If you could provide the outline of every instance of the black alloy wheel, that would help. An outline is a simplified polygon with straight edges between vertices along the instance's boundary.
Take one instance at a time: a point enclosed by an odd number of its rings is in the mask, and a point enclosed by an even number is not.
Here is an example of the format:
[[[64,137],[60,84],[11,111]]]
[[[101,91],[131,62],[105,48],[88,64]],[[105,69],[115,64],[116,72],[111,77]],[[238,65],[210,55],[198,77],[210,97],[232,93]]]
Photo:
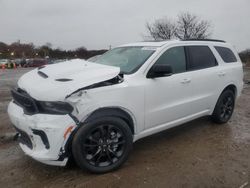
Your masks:
[[[125,162],[132,147],[132,135],[131,131],[126,123],[121,119],[113,117],[105,117],[92,122],[88,123],[84,125],[79,129],[74,137],[72,145],[72,149],[74,157],[76,162],[81,168],[86,169],[92,172],[97,173],[102,173],[110,171],[115,169]]]
[[[232,115],[234,110],[235,101],[235,97],[234,92],[230,90],[227,90],[222,93],[217,102],[216,106],[212,115],[212,119],[217,123],[224,123],[228,122]]]
[[[222,113],[220,115],[221,119],[229,119],[232,114],[234,106],[233,97],[234,96],[226,96],[222,101],[220,112]]]
[[[101,125],[96,128],[91,131],[91,132],[86,138],[83,144],[83,149],[85,158],[91,165],[99,167],[103,167],[108,166],[114,163],[119,160],[119,159],[123,154],[124,153],[125,141],[122,131],[112,125]]]

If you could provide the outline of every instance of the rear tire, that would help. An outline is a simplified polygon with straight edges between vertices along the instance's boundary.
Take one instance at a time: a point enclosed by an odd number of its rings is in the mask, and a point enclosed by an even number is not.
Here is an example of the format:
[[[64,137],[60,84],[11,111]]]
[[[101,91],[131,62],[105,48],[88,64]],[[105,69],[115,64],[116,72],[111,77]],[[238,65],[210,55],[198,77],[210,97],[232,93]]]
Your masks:
[[[133,142],[131,130],[130,129],[126,122],[119,118],[113,117],[103,117],[83,125],[79,129],[75,135],[73,139],[72,146],[72,150],[74,158],[76,162],[80,168],[89,170],[90,172],[97,173],[104,173],[115,170],[119,167],[126,161],[131,150]]]
[[[234,110],[235,100],[235,95],[233,91],[229,90],[225,90],[220,96],[218,100],[213,113],[211,117],[212,117],[212,119],[215,123],[224,124],[222,123],[227,123],[230,119],[232,115]]]

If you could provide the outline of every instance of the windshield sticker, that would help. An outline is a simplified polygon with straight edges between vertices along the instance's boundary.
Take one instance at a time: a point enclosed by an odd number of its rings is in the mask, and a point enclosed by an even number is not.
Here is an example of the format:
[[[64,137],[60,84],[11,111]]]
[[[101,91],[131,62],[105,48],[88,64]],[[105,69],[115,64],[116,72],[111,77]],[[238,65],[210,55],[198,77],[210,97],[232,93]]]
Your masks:
[[[158,48],[156,47],[144,47],[140,50],[148,50],[152,51],[153,50],[154,51]]]

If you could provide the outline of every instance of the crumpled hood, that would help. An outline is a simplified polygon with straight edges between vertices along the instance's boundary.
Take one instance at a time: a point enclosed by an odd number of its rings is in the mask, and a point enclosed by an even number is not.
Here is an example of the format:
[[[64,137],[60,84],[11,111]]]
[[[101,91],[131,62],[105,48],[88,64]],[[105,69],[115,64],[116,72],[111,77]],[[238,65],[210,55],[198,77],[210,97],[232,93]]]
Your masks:
[[[86,60],[75,59],[77,60],[72,60],[61,63],[50,65],[40,69],[39,68],[31,71],[25,74],[19,79],[18,83],[18,87],[26,91],[29,95],[38,100],[43,101],[64,101],[65,97],[77,90],[91,85],[97,83],[111,79],[117,76],[120,72],[120,68],[111,66],[103,65],[85,61]],[[59,79],[63,79],[62,81],[56,81]]]

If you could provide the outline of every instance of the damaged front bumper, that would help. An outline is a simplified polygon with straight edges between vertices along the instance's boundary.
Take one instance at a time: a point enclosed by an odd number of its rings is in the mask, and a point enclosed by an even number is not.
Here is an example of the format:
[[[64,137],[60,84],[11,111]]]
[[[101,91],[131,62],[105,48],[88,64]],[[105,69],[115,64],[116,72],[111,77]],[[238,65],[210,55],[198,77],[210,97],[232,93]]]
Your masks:
[[[74,120],[68,115],[52,115],[44,114],[26,115],[21,107],[14,103],[15,102],[10,102],[8,109],[8,113],[11,121],[18,133],[18,138],[20,146],[25,153],[30,156],[36,160],[46,164],[60,166],[65,166],[68,160],[68,156],[65,152],[65,146],[69,137],[71,132],[76,128],[76,124]]]

